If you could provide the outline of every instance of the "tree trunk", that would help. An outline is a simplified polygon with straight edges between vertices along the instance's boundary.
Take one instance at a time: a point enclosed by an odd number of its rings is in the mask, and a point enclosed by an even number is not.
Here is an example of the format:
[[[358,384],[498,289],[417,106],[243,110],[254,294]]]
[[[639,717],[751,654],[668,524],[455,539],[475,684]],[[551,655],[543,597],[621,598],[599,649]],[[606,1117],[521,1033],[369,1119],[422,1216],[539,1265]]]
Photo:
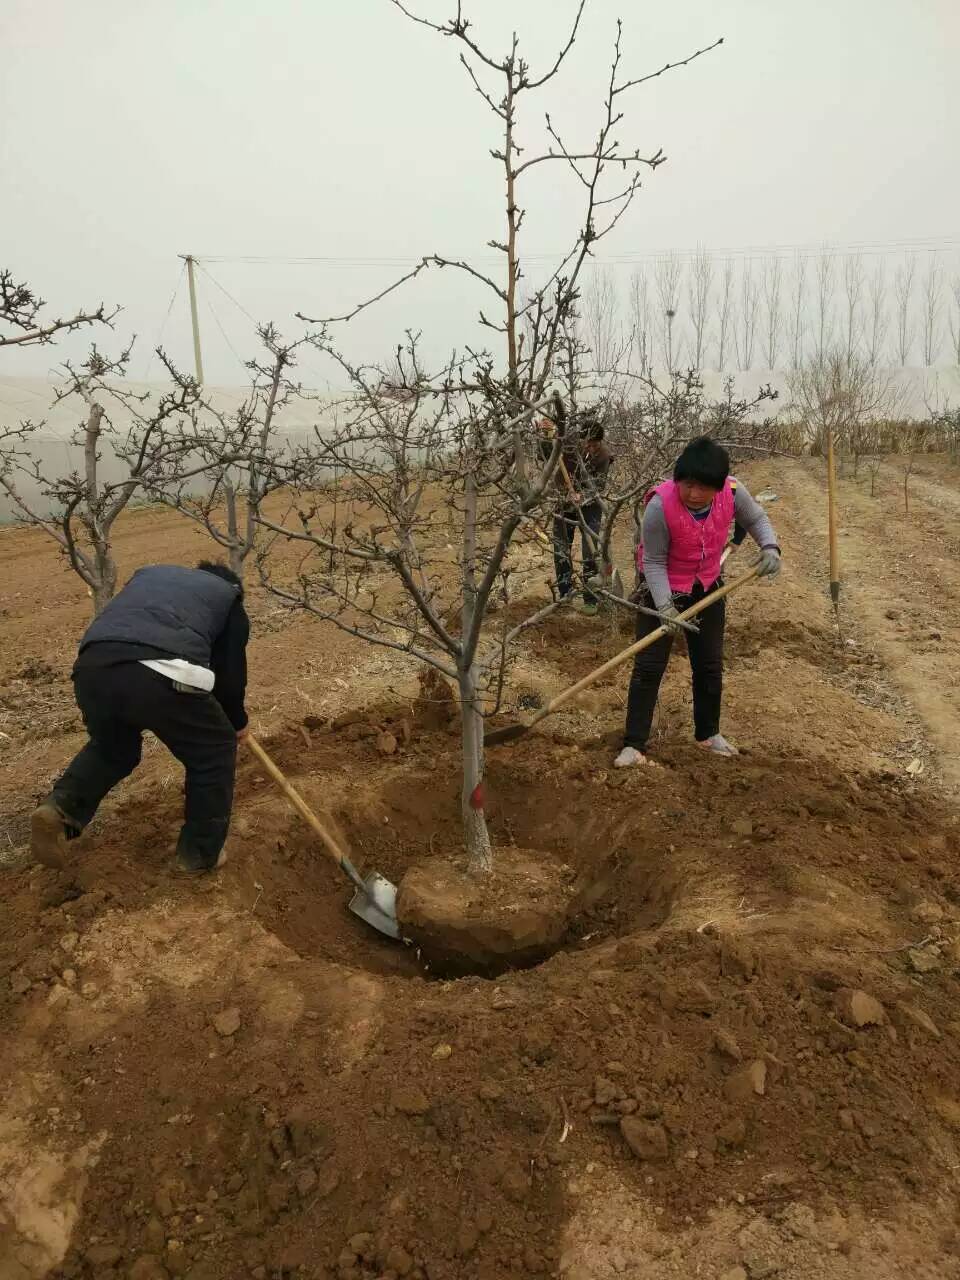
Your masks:
[[[461,801],[465,843],[469,868],[474,873],[486,873],[492,869],[492,849],[484,813],[485,799],[483,781],[484,762],[483,729],[484,722],[477,696],[476,668],[472,653],[466,656],[465,651],[478,607],[476,577],[478,489],[473,455],[470,460],[465,476],[463,513],[461,647],[458,663],[458,682],[461,702],[463,773]]]
[[[108,545],[95,548],[95,565],[96,581],[91,587],[95,616],[99,615],[115,595],[117,580],[117,567]]]
[[[233,543],[228,547],[228,561],[229,567],[242,581],[243,577],[246,554],[246,549]]]
[[[483,744],[484,722],[477,695],[474,667],[460,673],[458,678],[461,706],[462,728],[463,772],[461,803],[464,839],[469,869],[474,874],[488,873],[492,868],[492,848],[485,817],[484,768],[484,751]]]

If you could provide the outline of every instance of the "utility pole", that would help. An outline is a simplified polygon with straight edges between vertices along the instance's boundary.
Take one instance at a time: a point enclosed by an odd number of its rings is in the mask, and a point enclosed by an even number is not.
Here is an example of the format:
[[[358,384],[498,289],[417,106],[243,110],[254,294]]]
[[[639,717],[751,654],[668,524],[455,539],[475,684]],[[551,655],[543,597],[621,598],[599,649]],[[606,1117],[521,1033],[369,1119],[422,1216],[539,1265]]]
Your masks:
[[[201,384],[204,382],[201,352],[197,300],[195,280],[195,260],[192,255],[180,255],[185,262],[187,267],[192,326],[196,373],[197,382]]]

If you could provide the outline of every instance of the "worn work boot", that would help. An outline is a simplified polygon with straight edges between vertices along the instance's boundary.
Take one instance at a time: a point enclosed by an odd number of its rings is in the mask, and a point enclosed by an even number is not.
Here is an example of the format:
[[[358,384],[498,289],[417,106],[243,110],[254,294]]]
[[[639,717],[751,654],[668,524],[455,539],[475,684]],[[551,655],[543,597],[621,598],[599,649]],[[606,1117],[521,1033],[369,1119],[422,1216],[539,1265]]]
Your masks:
[[[64,857],[66,842],[80,834],[80,829],[65,816],[51,798],[47,798],[33,813],[31,819],[31,853],[36,861],[49,868],[61,871],[65,865]]]
[[[734,757],[740,754],[737,748],[728,742],[722,735],[718,733],[707,739],[698,742],[698,746],[713,753],[723,757]]]
[[[178,871],[189,874],[202,874],[218,870],[227,862],[227,853],[225,849],[221,849],[215,861],[211,862],[194,852],[178,849],[176,856],[176,862]]]

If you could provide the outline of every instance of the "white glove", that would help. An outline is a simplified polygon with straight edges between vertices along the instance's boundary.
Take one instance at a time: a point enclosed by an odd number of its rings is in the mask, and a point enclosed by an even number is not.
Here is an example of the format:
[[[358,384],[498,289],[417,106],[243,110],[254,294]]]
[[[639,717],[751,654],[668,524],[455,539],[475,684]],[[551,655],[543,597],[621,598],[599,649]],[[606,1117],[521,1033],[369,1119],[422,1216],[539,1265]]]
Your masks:
[[[662,609],[658,610],[663,625],[669,634],[673,636],[678,636],[682,633],[683,629],[675,620],[679,617],[679,611],[674,604],[671,603]]]
[[[778,576],[781,570],[781,555],[779,549],[775,547],[766,547],[761,549],[759,557],[756,563],[758,567],[758,577],[774,579]]]

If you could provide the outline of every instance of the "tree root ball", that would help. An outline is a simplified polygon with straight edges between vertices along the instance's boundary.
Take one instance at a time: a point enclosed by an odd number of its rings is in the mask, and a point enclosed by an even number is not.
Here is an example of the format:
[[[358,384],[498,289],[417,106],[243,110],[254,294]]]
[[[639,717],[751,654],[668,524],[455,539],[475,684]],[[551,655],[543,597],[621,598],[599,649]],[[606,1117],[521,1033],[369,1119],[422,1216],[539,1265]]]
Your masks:
[[[427,969],[441,976],[459,976],[472,973],[494,976],[508,969],[534,966],[557,950],[566,934],[579,888],[574,870],[545,854],[518,848],[497,849],[492,872],[469,874],[464,867],[438,860],[411,868],[404,877],[397,897],[397,912],[403,935],[417,946]]]

